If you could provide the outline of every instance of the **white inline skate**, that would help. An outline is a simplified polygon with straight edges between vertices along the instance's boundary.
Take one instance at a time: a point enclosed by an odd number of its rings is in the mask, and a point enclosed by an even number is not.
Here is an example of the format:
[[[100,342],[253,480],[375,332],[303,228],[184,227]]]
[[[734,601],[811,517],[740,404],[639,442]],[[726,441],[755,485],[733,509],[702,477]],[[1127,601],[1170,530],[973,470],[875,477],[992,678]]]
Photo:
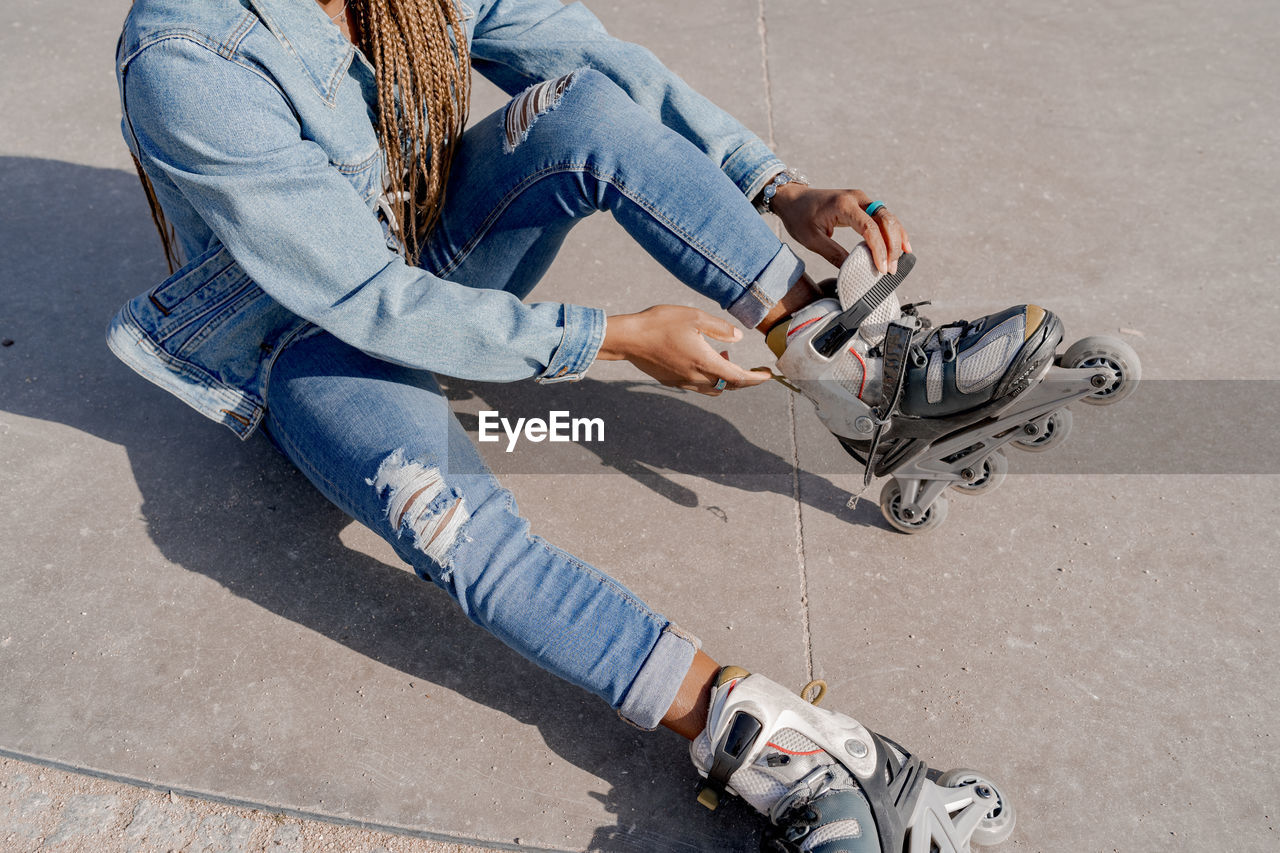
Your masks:
[[[1012,832],[1016,819],[1013,807],[997,787],[979,773],[963,769],[936,774],[898,744],[872,732],[848,716],[817,708],[826,686],[815,681],[798,696],[763,677],[735,667],[723,668],[712,691],[708,728],[690,745],[693,762],[706,781],[698,800],[713,809],[727,792],[740,796],[770,820],[760,848],[767,853],[967,853],[973,844],[988,846],[1003,842]],[[820,691],[811,704],[803,698],[814,686]]]
[[[770,332],[768,340],[788,385],[813,401],[820,419],[865,468],[864,489],[873,476],[891,476],[880,496],[881,511],[893,527],[909,534],[935,528],[946,519],[948,505],[943,493],[949,487],[969,495],[990,491],[1002,483],[1009,468],[1004,447],[1043,452],[1063,442],[1071,428],[1070,402],[1109,405],[1131,394],[1140,378],[1140,361],[1131,347],[1116,338],[1084,337],[1060,355],[1054,354],[1063,336],[1062,323],[1051,313],[1035,305],[1021,305],[971,321],[961,321],[934,328],[913,305],[900,306],[895,290],[914,266],[915,256],[904,253],[894,274],[878,275],[866,244],[860,244],[843,264],[835,283],[836,295],[806,307]]]

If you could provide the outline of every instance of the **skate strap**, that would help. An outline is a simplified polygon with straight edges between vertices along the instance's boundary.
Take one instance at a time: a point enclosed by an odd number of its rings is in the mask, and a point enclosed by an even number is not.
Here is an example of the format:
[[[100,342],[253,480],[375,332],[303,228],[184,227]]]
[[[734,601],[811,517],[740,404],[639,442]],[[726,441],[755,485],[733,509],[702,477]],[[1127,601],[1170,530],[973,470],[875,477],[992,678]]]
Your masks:
[[[706,783],[698,794],[698,801],[709,809],[714,810],[725,793],[730,777],[744,764],[747,755],[764,730],[761,722],[746,712],[738,711],[730,724],[727,733],[715,748],[713,764],[708,774]]]
[[[914,331],[911,327],[892,322],[887,328],[882,346],[883,354],[883,372],[880,404],[873,410],[875,425],[868,451],[864,476],[864,488],[869,484],[874,472],[875,460],[884,426],[888,423],[899,402],[904,386],[907,370],[907,361]]]
[[[897,272],[885,274],[857,300],[837,316],[813,341],[814,349],[825,358],[829,358],[841,349],[853,336],[862,324],[889,296],[893,294],[914,266],[916,258],[912,253],[904,253],[899,257]]]

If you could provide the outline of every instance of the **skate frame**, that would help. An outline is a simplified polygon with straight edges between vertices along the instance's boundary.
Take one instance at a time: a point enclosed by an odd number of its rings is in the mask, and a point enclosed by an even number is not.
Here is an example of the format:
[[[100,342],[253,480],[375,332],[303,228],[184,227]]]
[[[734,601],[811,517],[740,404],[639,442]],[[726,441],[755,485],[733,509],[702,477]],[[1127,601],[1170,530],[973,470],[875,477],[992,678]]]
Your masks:
[[[999,413],[963,428],[936,442],[918,441],[919,450],[894,467],[891,475],[900,483],[903,517],[921,518],[948,486],[970,482],[980,476],[982,461],[994,451],[1016,440],[1025,440],[1043,434],[1049,416],[1074,401],[1091,395],[1116,380],[1115,372],[1099,367],[1071,369],[1048,365],[1042,381],[1033,381],[1028,389],[1014,398]]]
[[[996,799],[992,791],[982,783],[972,783],[957,787],[942,787],[930,781],[923,786],[908,822],[908,841],[904,853],[969,853],[971,849],[971,838],[989,811],[996,806]]]

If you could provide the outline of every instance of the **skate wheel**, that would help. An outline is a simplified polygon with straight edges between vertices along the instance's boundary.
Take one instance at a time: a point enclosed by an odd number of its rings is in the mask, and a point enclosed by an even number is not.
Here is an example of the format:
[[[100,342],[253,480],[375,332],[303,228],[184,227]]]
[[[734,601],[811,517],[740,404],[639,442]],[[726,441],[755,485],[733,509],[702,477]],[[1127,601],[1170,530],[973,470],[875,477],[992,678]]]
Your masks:
[[[1044,452],[1062,443],[1068,436],[1072,427],[1073,417],[1070,409],[1061,409],[1052,413],[1042,424],[1041,431],[1033,438],[1015,440],[1013,444],[1020,449],[1031,452]]]
[[[1062,367],[1071,369],[1101,367],[1115,371],[1116,378],[1092,394],[1081,399],[1087,403],[1097,405],[1109,405],[1119,401],[1130,395],[1136,387],[1141,375],[1141,364],[1136,352],[1126,342],[1106,336],[1090,336],[1076,342],[1064,353],[1059,362]]]
[[[989,779],[976,771],[965,769],[954,769],[941,774],[936,783],[940,786],[955,788],[973,785],[981,786],[990,792],[992,805],[974,830],[971,841],[980,846],[992,846],[1002,843],[1012,834],[1016,821],[1016,814],[1013,805]]]
[[[902,492],[897,481],[891,479],[882,490],[880,502],[882,513],[890,525],[901,532],[912,534],[934,529],[945,521],[949,509],[945,497],[939,496],[933,503],[919,518],[909,519],[903,517]]]
[[[986,455],[976,468],[975,475],[972,479],[965,482],[952,483],[952,488],[961,494],[976,495],[991,491],[999,487],[1005,480],[1009,465],[1006,455],[1001,450],[996,450]]]

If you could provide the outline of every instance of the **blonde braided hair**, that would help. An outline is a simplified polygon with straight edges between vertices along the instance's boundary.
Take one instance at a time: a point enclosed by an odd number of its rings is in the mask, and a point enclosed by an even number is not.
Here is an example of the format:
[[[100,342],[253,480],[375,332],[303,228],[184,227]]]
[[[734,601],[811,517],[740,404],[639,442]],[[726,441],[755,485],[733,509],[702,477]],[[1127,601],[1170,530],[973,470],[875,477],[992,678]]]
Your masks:
[[[387,198],[392,202],[398,234],[410,262],[416,262],[426,238],[438,220],[452,160],[468,117],[470,90],[470,62],[461,15],[452,0],[354,0],[353,5],[361,48],[373,64],[377,74],[379,110],[378,132],[388,177]],[[399,92],[399,110],[396,106],[395,92]]]
[[[461,15],[453,0],[349,0],[357,29],[356,42],[375,68],[378,94],[378,133],[387,177],[386,194],[395,215],[394,227],[410,263],[417,262],[428,235],[438,221],[452,160],[467,120],[470,98],[470,60]],[[159,205],[149,179],[135,157],[135,162],[171,273],[178,267],[174,232]]]

